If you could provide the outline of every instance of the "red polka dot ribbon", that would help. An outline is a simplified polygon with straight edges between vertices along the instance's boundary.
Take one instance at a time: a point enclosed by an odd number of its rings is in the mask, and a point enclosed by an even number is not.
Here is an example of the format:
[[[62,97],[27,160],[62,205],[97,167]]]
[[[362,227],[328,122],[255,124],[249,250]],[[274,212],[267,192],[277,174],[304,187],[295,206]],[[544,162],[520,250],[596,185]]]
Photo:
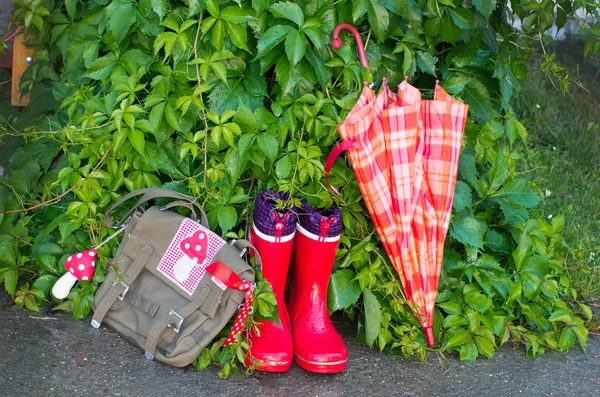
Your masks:
[[[254,285],[248,282],[244,281],[242,285],[239,288],[239,290],[245,291],[245,301],[238,313],[237,317],[233,326],[228,336],[222,346],[227,346],[231,344],[235,341],[236,337],[243,329],[251,308],[254,297],[253,293]]]
[[[228,336],[222,346],[227,346],[233,343],[236,337],[243,329],[249,314],[254,297],[253,292],[254,288],[254,284],[248,281],[241,280],[238,275],[223,263],[220,261],[216,261],[207,267],[206,271],[229,288],[245,291],[245,301],[238,313],[236,320]]]

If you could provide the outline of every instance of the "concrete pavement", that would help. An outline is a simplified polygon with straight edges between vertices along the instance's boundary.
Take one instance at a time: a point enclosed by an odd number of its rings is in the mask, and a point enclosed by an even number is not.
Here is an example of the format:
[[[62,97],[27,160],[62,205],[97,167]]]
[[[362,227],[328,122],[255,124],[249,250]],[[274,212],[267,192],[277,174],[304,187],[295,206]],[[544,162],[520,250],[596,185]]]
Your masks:
[[[354,330],[352,324],[336,323],[349,347],[350,359],[347,369],[343,373],[335,375],[320,375],[309,373],[294,365],[289,372],[281,374],[256,373],[241,377],[231,376],[229,380],[219,380],[215,366],[199,372],[189,368],[179,369],[145,359],[142,352],[129,344],[108,328],[93,329],[87,321],[75,321],[66,313],[39,314],[8,306],[6,295],[0,294],[0,396],[196,396],[205,395],[230,396],[465,396],[600,396],[600,337],[590,336],[587,354],[575,347],[567,355],[551,352],[535,360],[526,359],[522,346],[505,346],[496,355],[495,360],[479,359],[469,364],[460,363],[452,353],[445,354],[445,361],[432,352],[425,362],[410,361],[403,358],[382,355],[366,346],[352,343]]]

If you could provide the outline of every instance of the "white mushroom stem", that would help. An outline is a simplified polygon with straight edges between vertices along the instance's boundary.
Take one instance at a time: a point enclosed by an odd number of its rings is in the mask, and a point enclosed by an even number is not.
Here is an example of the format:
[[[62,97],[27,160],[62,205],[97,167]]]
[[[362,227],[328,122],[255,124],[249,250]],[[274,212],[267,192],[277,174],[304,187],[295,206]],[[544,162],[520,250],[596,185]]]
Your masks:
[[[63,299],[67,296],[74,285],[78,278],[69,272],[67,272],[55,283],[52,289],[52,295],[58,299]]]

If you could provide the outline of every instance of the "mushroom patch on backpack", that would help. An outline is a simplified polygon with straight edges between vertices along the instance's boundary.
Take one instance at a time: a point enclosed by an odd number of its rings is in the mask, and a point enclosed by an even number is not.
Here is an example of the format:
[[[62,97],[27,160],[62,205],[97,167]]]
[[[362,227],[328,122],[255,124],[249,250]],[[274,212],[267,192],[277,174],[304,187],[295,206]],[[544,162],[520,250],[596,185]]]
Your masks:
[[[157,270],[168,278],[190,295],[193,294],[205,272],[206,268],[211,262],[216,252],[226,243],[209,230],[193,220],[185,218],[161,260],[157,268]]]

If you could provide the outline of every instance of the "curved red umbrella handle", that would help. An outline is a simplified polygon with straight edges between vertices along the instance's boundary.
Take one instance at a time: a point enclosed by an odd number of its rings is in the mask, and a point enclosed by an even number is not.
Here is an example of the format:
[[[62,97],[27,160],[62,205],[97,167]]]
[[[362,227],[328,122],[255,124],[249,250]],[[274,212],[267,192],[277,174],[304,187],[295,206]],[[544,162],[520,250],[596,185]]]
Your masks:
[[[324,168],[326,178],[326,182],[329,187],[335,195],[339,198],[340,196],[338,190],[330,184],[329,179],[329,174],[332,167],[336,160],[341,154],[343,152],[351,148],[357,149],[356,143],[354,139],[349,139],[338,144],[331,152],[328,156],[325,163]]]
[[[369,67],[368,61],[365,53],[362,39],[360,35],[356,29],[351,25],[346,23],[342,23],[335,28],[333,32],[331,44],[332,48],[336,49],[340,49],[342,46],[342,42],[339,36],[339,32],[344,29],[345,29],[351,32],[355,38],[358,52],[360,60],[364,67],[368,69]]]

